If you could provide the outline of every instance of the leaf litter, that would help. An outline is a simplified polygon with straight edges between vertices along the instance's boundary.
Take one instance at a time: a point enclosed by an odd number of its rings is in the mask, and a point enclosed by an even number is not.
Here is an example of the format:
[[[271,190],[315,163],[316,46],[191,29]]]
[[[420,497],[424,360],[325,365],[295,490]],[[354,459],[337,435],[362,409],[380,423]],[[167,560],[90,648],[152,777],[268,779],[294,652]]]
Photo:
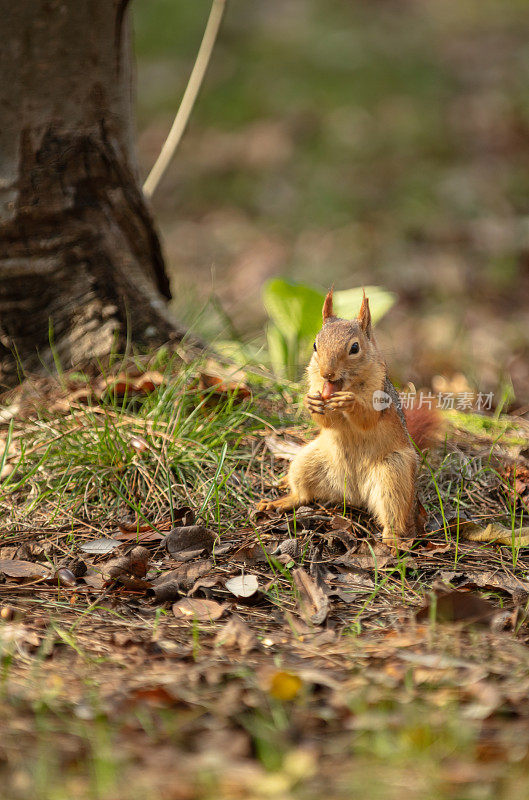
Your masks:
[[[320,770],[327,762],[337,768],[336,743],[347,749],[351,730],[372,731],[377,724],[363,704],[366,693],[382,707],[410,695],[437,714],[457,701],[472,718],[500,717],[508,708],[512,721],[529,719],[529,679],[519,666],[529,643],[526,609],[529,561],[522,547],[460,540],[452,517],[413,544],[410,550],[396,556],[382,545],[372,520],[360,510],[311,506],[280,517],[265,515],[249,523],[245,516],[213,522],[206,509],[203,523],[196,524],[191,506],[176,505],[169,519],[166,509],[148,519],[114,522],[88,531],[81,523],[73,538],[71,526],[16,533],[33,560],[26,576],[15,577],[18,546],[10,544],[7,571],[0,569],[1,618],[19,627],[0,640],[15,656],[15,676],[46,642],[46,669],[60,669],[65,655],[71,679],[83,673],[67,656],[71,652],[109,661],[97,667],[108,682],[101,713],[118,718],[129,697],[138,702],[213,713],[220,739],[237,739],[241,718],[250,726],[240,741],[248,754],[257,741],[251,709],[262,709],[266,700],[287,705],[293,739],[280,742],[286,753],[296,740],[309,747],[313,729],[320,744],[314,758]],[[487,530],[491,516],[502,514],[501,484],[468,482],[468,524]],[[273,455],[264,455],[254,480],[259,487],[263,475],[272,479]],[[195,748],[207,747],[199,724],[190,723],[189,734]],[[52,618],[57,598],[61,600],[60,634],[53,633]],[[495,733],[489,740],[500,748],[500,737]],[[119,667],[119,682],[111,676],[114,667]]]
[[[259,582],[257,576],[253,575],[241,574],[227,580],[225,584],[226,589],[236,597],[242,600],[248,600],[255,597],[259,590]]]

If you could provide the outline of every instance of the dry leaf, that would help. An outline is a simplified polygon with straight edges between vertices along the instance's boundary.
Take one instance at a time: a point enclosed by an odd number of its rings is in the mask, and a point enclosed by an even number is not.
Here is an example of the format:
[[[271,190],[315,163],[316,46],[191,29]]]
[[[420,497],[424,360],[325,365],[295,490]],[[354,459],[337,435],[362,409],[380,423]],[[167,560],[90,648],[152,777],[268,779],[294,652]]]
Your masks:
[[[127,555],[109,562],[105,567],[104,571],[112,577],[117,577],[123,572],[127,572],[137,577],[144,577],[147,572],[150,555],[149,551],[145,547],[137,546],[132,549]]]
[[[83,576],[83,579],[86,584],[92,588],[97,590],[101,590],[104,588],[105,582],[101,573],[101,572],[92,567],[90,567]]]
[[[332,587],[327,594],[330,596],[337,596],[344,602],[348,603],[353,602],[357,599],[359,594],[363,594],[371,592],[375,587],[375,582],[373,577],[367,571],[359,570],[352,573],[343,574],[335,577],[332,581]],[[333,585],[338,583],[338,586]]]
[[[189,525],[175,528],[168,533],[164,540],[168,552],[175,558],[179,560],[184,560],[194,553],[199,554],[205,550],[211,553],[217,538],[216,534],[204,526],[200,525]]]
[[[212,576],[210,577],[204,577],[200,578],[196,581],[192,587],[189,592],[189,596],[193,596],[198,590],[203,589],[208,589],[212,588],[217,585],[221,584],[221,576]]]
[[[165,537],[157,531],[150,529],[140,532],[124,531],[120,531],[118,534],[114,534],[115,539],[120,542],[139,543],[153,542],[163,540]]]
[[[156,599],[160,602],[164,602],[175,599],[195,586],[197,581],[209,572],[213,566],[213,562],[209,559],[203,559],[192,563],[183,565],[174,570],[163,573],[154,580],[154,585],[152,590]]]
[[[212,600],[197,598],[184,598],[173,605],[173,614],[178,619],[183,619],[191,621],[205,622],[218,620],[225,613],[227,606]]]
[[[327,596],[323,591],[303,568],[298,568],[292,571],[295,586],[300,594],[300,600],[299,602],[301,615],[305,620],[318,625],[323,623],[327,616],[329,609],[329,600]]]
[[[264,563],[268,561],[266,550],[259,544],[255,544],[239,548],[232,556],[232,560],[244,563],[250,565],[255,565],[260,563]]]
[[[373,548],[374,553],[357,553],[349,551],[342,556],[335,559],[334,563],[355,569],[374,570],[382,569],[388,565],[396,564],[397,558],[384,545],[380,545]]]
[[[158,602],[162,603],[175,600],[182,595],[180,584],[175,580],[168,580],[158,585],[154,585],[151,590]]]
[[[118,397],[136,395],[147,395],[166,382],[163,375],[156,371],[148,371],[136,377],[123,373],[114,377],[106,378],[101,378],[96,385],[96,393],[100,399],[108,390]]]
[[[461,538],[475,542],[500,544],[508,546],[523,547],[529,546],[529,526],[522,527],[518,526],[513,530],[502,525],[494,522],[484,527],[472,522],[466,522],[460,525],[460,534]]]
[[[96,555],[103,555],[111,552],[121,545],[121,542],[116,539],[110,538],[99,538],[101,539],[90,540],[80,545],[80,549],[84,552]]]
[[[168,531],[174,527],[174,522],[173,524],[169,518],[156,523],[140,522],[135,515],[131,515],[132,519],[121,519],[116,523],[119,530],[123,533],[141,533],[155,530]],[[179,522],[185,518],[188,519],[188,515],[193,513],[189,507],[185,507],[176,510],[174,516]],[[182,523],[187,525],[192,524],[193,520]]]
[[[13,622],[2,625],[0,629],[0,641],[2,645],[2,649],[5,649],[7,645],[13,645],[23,657],[29,657],[41,643],[41,638],[33,631],[20,622]]]
[[[494,605],[475,593],[453,590],[453,591],[436,593],[434,600],[427,602],[417,613],[415,618],[419,621],[428,621],[432,615],[437,622],[458,622],[462,621],[472,623],[489,623],[497,610]]]
[[[117,581],[128,589],[142,591],[151,587],[151,583],[147,581],[143,580],[147,572],[150,555],[149,551],[145,548],[141,546],[135,547],[125,556],[110,561],[102,568],[103,578],[107,581]]]
[[[20,579],[28,579],[32,580],[44,578],[50,578],[52,574],[49,568],[41,564],[22,560],[18,560],[0,559],[0,572],[9,577]]]
[[[503,475],[507,485],[507,490],[513,503],[519,502],[529,508],[529,468],[523,465],[519,464],[504,466]]]
[[[206,373],[201,373],[199,380],[199,389],[209,394],[207,395],[220,398],[229,396],[239,401],[251,397],[251,392],[247,385],[242,382],[227,378],[225,379],[218,376]]]
[[[227,622],[218,633],[215,639],[215,645],[230,648],[238,648],[243,655],[258,647],[257,638],[246,623],[242,619],[239,615],[233,614]]]
[[[237,597],[237,598],[246,600],[255,596],[259,589],[259,585],[257,577],[254,575],[249,575],[241,574],[226,581],[225,588]]]
[[[503,591],[509,593],[519,601],[529,594],[529,582],[521,580],[510,574],[504,572],[487,570],[466,570],[461,572],[447,571],[442,571],[438,573],[441,580],[445,582],[455,584],[458,588],[462,587],[487,589],[495,591]]]
[[[339,515],[334,515],[331,520],[331,526],[332,530],[344,530],[350,532],[352,531],[352,522],[351,520]]]

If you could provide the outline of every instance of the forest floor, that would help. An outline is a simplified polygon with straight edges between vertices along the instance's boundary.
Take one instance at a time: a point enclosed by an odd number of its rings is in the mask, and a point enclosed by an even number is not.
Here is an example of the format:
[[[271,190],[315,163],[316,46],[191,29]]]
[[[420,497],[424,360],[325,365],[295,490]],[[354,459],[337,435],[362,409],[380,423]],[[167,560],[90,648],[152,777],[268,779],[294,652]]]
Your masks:
[[[397,556],[384,547],[372,519],[359,509],[311,506],[280,517],[254,514],[259,498],[275,495],[292,451],[313,432],[300,417],[298,388],[258,375],[220,374],[216,365],[160,357],[113,370],[106,377],[64,376],[55,385],[39,382],[12,397],[2,436],[0,574],[0,772],[5,800],[163,798],[169,800],[351,797],[474,800],[523,800],[529,778],[529,560],[524,516],[529,502],[529,425],[520,418],[446,415],[444,435],[423,459],[419,493],[429,516],[428,531]],[[503,544],[468,541],[468,530],[479,536],[490,522]]]

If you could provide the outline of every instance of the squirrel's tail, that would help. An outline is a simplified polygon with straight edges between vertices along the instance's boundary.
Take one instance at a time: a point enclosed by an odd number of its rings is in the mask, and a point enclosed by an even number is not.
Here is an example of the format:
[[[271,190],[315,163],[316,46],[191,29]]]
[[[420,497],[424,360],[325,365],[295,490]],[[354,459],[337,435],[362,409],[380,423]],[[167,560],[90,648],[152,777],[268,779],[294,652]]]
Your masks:
[[[414,443],[420,450],[424,450],[431,446],[436,440],[441,430],[442,424],[439,413],[434,409],[422,407],[421,408],[406,410],[404,412],[409,435]]]

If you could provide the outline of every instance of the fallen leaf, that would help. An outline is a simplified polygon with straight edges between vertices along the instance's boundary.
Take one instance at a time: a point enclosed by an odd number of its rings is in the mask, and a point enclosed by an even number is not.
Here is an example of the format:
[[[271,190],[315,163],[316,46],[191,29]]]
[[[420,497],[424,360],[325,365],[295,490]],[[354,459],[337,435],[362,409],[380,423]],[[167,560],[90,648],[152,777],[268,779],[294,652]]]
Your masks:
[[[189,558],[190,554],[195,553],[199,554],[203,551],[212,552],[215,542],[217,538],[216,534],[204,526],[200,525],[189,525],[175,528],[168,533],[164,539],[165,545],[169,553],[178,560],[182,560]]]
[[[461,572],[445,571],[441,571],[437,574],[444,582],[456,584],[458,588],[464,586],[468,588],[477,588],[504,591],[521,600],[529,594],[529,582],[523,581],[515,576],[505,572],[488,570],[466,570]]]
[[[239,615],[233,614],[227,622],[218,633],[215,639],[215,645],[230,648],[238,648],[243,655],[258,647],[257,638],[248,626]]]
[[[101,539],[90,540],[81,544],[80,549],[84,552],[96,555],[100,555],[107,554],[111,552],[121,545],[121,542],[113,538],[99,538]]]
[[[168,580],[160,584],[152,586],[151,591],[154,595],[156,600],[160,603],[176,600],[182,594],[180,585],[177,580]]]
[[[298,568],[292,571],[292,576],[296,587],[300,595],[299,603],[301,615],[305,620],[317,625],[322,624],[326,619],[329,609],[329,600],[327,595],[323,591],[303,568]]]
[[[225,613],[227,606],[212,600],[197,598],[184,598],[173,605],[173,614],[178,619],[194,620],[200,622],[214,621],[220,618]]]
[[[9,577],[21,579],[32,579],[49,578],[52,574],[49,568],[41,564],[22,560],[18,560],[0,559],[0,572]]]
[[[203,589],[209,589],[221,584],[221,576],[215,576],[207,577],[207,576],[198,579],[191,588],[189,592],[189,596],[193,596],[198,590]]]
[[[141,546],[136,546],[126,555],[112,560],[103,566],[102,570],[102,574],[105,581],[116,581],[131,590],[143,591],[149,589],[152,584],[148,581],[143,580],[147,572],[150,555],[149,551],[145,548]]]
[[[156,371],[148,371],[138,376],[134,376],[125,373],[121,373],[113,377],[99,379],[95,387],[97,396],[100,398],[107,392],[112,392],[115,396],[120,398],[125,396],[138,395],[145,395],[149,394],[166,382],[165,377],[160,373]]]
[[[100,571],[93,567],[89,567],[86,572],[83,576],[83,580],[86,584],[92,588],[97,590],[101,590],[104,588],[105,582],[102,575]]]
[[[334,563],[355,569],[374,570],[382,569],[388,565],[393,565],[397,560],[394,554],[386,547],[380,544],[373,548],[373,553],[352,552],[348,551],[342,556],[335,559]]]
[[[254,544],[252,545],[246,546],[239,549],[232,555],[232,560],[245,563],[245,564],[252,565],[268,562],[267,551],[259,544]]]
[[[502,544],[507,546],[524,547],[529,546],[529,526],[520,527],[518,526],[513,530],[498,523],[492,522],[486,526],[482,526],[472,522],[460,524],[460,537],[474,542]]]
[[[214,565],[211,559],[204,559],[188,564],[184,564],[176,569],[160,574],[153,582],[152,591],[159,602],[164,602],[175,599],[185,592],[189,591],[195,586],[197,581],[208,573]]]
[[[453,590],[453,591],[436,593],[433,599],[428,601],[416,614],[417,621],[428,621],[432,615],[437,622],[457,622],[462,621],[472,623],[489,623],[497,611],[496,607],[491,603],[475,593]]]
[[[239,401],[251,397],[251,392],[247,385],[240,380],[239,381],[210,374],[204,372],[200,374],[199,383],[199,389],[204,392],[207,392],[209,396],[213,395],[219,398],[229,396]]]
[[[225,588],[238,598],[246,600],[255,596],[259,589],[259,583],[257,577],[254,575],[249,575],[241,574],[226,581]]]
[[[506,483],[506,489],[513,503],[519,502],[523,504],[526,508],[529,507],[529,468],[521,464],[509,465],[504,467],[502,475]]]
[[[157,531],[150,529],[141,532],[131,531],[121,531],[117,534],[114,534],[114,538],[120,542],[124,542],[145,543],[163,540],[165,537]]]
[[[331,582],[331,586],[328,592],[328,596],[337,596],[344,602],[348,603],[353,602],[357,599],[359,594],[363,594],[371,592],[375,587],[375,581],[368,571],[359,570],[352,573],[343,574],[335,577]]]
[[[124,572],[130,573],[136,577],[144,577],[147,572],[150,555],[149,551],[145,548],[141,546],[134,547],[127,555],[108,562],[104,568],[104,572],[111,577],[117,577]]]
[[[345,530],[351,532],[352,530],[352,521],[342,516],[336,515],[331,518],[331,526],[332,530]]]
[[[121,519],[115,523],[121,532],[132,533],[141,533],[155,530],[162,531],[168,531],[174,527],[174,523],[169,518],[152,524],[139,521],[135,515],[131,515],[132,519]],[[184,507],[175,511],[174,518],[179,521],[185,518],[187,519],[189,514],[193,513],[189,507]],[[192,524],[193,520],[183,524]]]
[[[148,650],[154,654],[162,654],[183,659],[193,655],[193,647],[180,644],[171,639],[160,638],[152,641],[148,646]]]

